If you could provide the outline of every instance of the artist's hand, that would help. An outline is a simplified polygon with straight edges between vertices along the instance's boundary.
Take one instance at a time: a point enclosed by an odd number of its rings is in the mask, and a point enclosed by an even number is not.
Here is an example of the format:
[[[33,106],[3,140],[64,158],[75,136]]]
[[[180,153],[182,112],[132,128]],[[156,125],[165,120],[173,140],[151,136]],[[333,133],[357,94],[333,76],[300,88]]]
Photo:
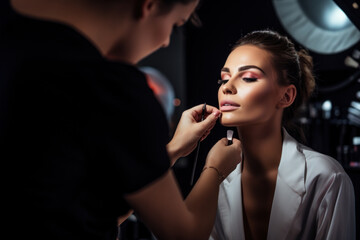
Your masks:
[[[218,109],[212,106],[206,105],[206,110],[203,122],[201,119],[203,104],[201,104],[187,110],[183,112],[182,116],[179,122],[172,140],[168,143],[167,148],[172,164],[174,164],[177,159],[181,157],[186,156],[192,152],[196,147],[198,141],[206,138],[215,124],[221,113]]]
[[[211,149],[207,155],[205,167],[211,166],[217,168],[222,175],[226,177],[235,169],[238,163],[240,163],[241,159],[242,152],[241,143],[238,139],[233,138],[233,142],[231,145],[227,145],[228,139],[224,138],[218,141]]]

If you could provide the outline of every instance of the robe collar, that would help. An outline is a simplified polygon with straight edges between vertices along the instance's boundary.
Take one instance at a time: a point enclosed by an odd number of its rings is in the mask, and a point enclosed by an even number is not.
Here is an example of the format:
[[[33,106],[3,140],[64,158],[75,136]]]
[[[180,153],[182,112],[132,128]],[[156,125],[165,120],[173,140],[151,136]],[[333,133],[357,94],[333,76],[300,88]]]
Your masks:
[[[268,231],[267,239],[272,239],[276,240],[285,239],[294,222],[299,206],[306,191],[305,186],[306,163],[304,154],[302,152],[302,145],[300,144],[283,129],[283,133],[284,137],[283,141],[281,158],[279,166],[271,212]],[[227,219],[223,219],[225,231],[230,234],[229,239],[245,239],[244,233],[243,218],[241,190],[241,171],[242,167],[240,163],[232,173],[224,180],[223,185],[225,189],[224,194],[226,193],[227,207],[222,208],[221,205],[219,211],[230,211],[224,215],[231,216]]]

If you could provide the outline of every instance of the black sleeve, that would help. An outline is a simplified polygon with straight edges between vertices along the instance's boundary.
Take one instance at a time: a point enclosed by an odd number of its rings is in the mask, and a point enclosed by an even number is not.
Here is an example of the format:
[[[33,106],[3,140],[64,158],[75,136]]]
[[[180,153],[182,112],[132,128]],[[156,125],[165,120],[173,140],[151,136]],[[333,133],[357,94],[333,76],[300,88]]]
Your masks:
[[[99,157],[98,161],[108,161],[109,167],[113,166],[112,172],[117,176],[115,180],[118,184],[118,190],[124,193],[131,193],[145,186],[164,174],[170,168],[170,161],[166,149],[166,145],[168,141],[168,126],[165,115],[161,106],[150,89],[146,84],[146,80],[142,73],[130,67],[123,71],[117,70],[116,74],[112,75],[107,72],[107,79],[95,85],[96,87],[92,91],[96,97],[94,104],[94,110],[91,117],[90,130],[94,135],[91,136],[97,145],[97,154]]]

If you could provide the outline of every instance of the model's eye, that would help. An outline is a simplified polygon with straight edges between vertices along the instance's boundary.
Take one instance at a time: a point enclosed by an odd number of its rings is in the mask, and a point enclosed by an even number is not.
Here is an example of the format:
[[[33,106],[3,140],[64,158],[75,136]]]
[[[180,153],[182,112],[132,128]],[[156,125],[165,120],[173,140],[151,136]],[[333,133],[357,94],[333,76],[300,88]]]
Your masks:
[[[243,77],[245,78],[241,78],[246,82],[254,82],[258,80],[259,79],[255,78]]]
[[[228,79],[224,79],[226,80],[219,79],[218,82],[219,85],[225,84],[230,80]]]

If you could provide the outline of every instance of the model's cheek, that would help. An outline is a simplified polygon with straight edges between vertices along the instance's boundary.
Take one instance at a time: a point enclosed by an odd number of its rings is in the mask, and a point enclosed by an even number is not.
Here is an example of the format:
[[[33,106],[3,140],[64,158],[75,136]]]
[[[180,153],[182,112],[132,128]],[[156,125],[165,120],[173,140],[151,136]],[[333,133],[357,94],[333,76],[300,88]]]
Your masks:
[[[267,88],[266,87],[262,88],[259,88],[255,90],[248,91],[242,92],[243,96],[241,97],[243,98],[242,105],[243,110],[247,112],[248,114],[252,114],[260,116],[261,115],[267,115],[267,111],[272,111],[274,108],[274,92],[271,88]]]
[[[221,125],[231,127],[238,126],[244,123],[244,118],[242,117],[241,110],[234,112],[223,112],[220,118],[220,124],[223,124]]]

